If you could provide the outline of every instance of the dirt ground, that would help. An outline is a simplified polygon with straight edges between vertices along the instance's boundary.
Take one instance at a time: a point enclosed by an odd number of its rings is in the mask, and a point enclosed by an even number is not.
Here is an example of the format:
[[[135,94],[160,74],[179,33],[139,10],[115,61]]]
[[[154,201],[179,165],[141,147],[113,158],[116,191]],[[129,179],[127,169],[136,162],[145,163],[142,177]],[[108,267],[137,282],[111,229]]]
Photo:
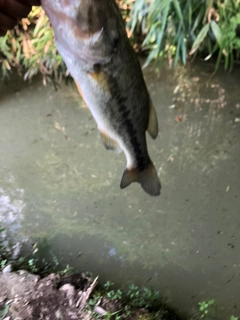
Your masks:
[[[178,320],[179,318],[169,311],[165,310],[161,310],[156,316],[151,315],[147,310],[143,309],[132,310],[127,314],[123,312],[119,313],[119,310],[123,310],[123,304],[117,300],[110,300],[103,296],[90,307],[89,301],[97,284],[97,277],[93,281],[84,274],[73,274],[62,277],[58,274],[51,274],[46,277],[41,279],[39,275],[34,275],[26,271],[22,270],[15,272],[7,272],[10,270],[4,270],[0,275],[0,320],[27,320],[38,319],[51,320],[62,319],[66,320],[79,319],[89,320],[92,319],[137,319],[148,320],[152,319],[173,320]]]

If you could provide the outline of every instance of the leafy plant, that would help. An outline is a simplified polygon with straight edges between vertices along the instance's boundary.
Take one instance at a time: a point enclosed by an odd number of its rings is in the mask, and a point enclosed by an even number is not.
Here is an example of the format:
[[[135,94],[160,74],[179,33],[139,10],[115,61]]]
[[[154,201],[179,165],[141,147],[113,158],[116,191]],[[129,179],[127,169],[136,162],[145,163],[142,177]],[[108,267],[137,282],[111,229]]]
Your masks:
[[[198,307],[199,305],[199,310],[201,315],[200,318],[202,319],[206,318],[206,315],[207,317],[210,311],[209,307],[213,305],[214,303],[214,299],[211,299],[213,300],[199,302]]]
[[[121,318],[121,316],[117,315],[123,310],[119,310],[117,311],[110,313],[112,312],[106,312],[106,314],[104,316],[106,320],[108,320],[112,319],[113,316],[115,316],[115,320],[120,320]]]
[[[210,7],[208,14],[208,21],[201,30],[198,35],[193,44],[192,48],[191,53],[193,53],[203,44],[207,37],[211,37],[211,41],[208,42],[209,50],[209,55],[204,59],[207,60],[212,57],[215,52],[218,52],[217,56],[216,65],[216,69],[218,68],[222,57],[224,58],[224,65],[225,69],[233,67],[234,55],[239,59],[240,49],[240,37],[237,36],[237,31],[240,26],[240,1],[225,1],[221,3],[217,3],[217,9]]]
[[[161,62],[168,57],[169,64],[175,66],[181,61],[185,65],[189,57],[201,54],[207,60],[216,56],[216,70],[223,60],[225,69],[232,69],[234,61],[240,59],[240,0],[154,0],[117,0],[126,23],[127,31],[135,48],[139,48],[148,54],[145,65],[154,60]],[[68,80],[69,74],[65,65],[55,46],[54,39],[54,34],[49,21],[43,10],[39,7],[35,7],[27,19],[23,19],[18,26],[4,37],[0,38],[0,61],[2,73],[2,77],[7,77],[12,68],[16,68],[25,80],[30,79],[37,74],[41,73],[45,86],[50,80],[56,85],[64,78]]]
[[[107,297],[112,300],[121,300],[123,296],[123,294],[121,290],[119,289],[117,290],[112,290],[107,293]]]
[[[196,318],[196,319],[200,319],[213,320],[217,319],[215,314],[214,313],[215,310],[213,308],[215,301],[216,300],[212,299],[208,301],[203,301],[198,303],[199,309],[199,313]],[[230,318],[230,320],[238,320],[239,318],[232,315]]]
[[[35,75],[39,73],[43,75],[43,83],[46,84],[48,80],[53,80],[60,81],[63,77],[68,75],[65,65],[61,57],[58,53],[54,41],[54,34],[47,17],[41,7],[35,7],[28,18],[22,20],[19,26],[16,27],[13,31],[9,32],[3,37],[0,38],[0,59],[2,70],[2,76],[5,78],[13,67],[17,68],[18,72],[23,75],[25,80],[30,79]]]
[[[1,260],[0,263],[0,269],[2,269],[6,266],[7,262],[7,260],[5,259],[3,260]]]
[[[35,273],[37,273],[39,270],[36,263],[37,261],[34,259],[29,259],[28,262],[28,267],[30,271],[30,272]]]
[[[68,265],[67,265],[63,271],[60,273],[63,275],[68,275],[73,272],[74,268]]]
[[[1,308],[0,309],[0,320],[3,320],[7,314],[9,310],[9,305],[5,305]]]
[[[142,307],[147,308],[152,307],[155,302],[160,299],[160,295],[159,292],[152,289],[144,288],[142,289],[137,286],[133,285],[130,285],[125,295],[128,301],[129,301],[129,305],[133,307],[140,308]]]
[[[110,281],[107,281],[104,285],[103,287],[107,290],[110,290],[108,289],[114,285],[114,283]]]
[[[126,291],[122,291],[119,289],[115,290],[113,289],[109,289],[115,284],[109,281],[104,284],[104,288],[107,292],[107,298],[113,300],[120,300],[125,301],[126,305],[133,307],[139,308],[144,307],[144,308],[148,308],[152,306],[156,300],[159,300],[160,296],[158,291],[155,291],[151,289],[145,288],[138,288],[140,287],[134,285],[130,285]]]
[[[0,226],[0,270],[4,268],[7,264],[9,256],[6,251],[6,248],[4,244],[2,244],[1,237],[2,239],[1,235],[5,229]]]
[[[189,55],[199,52],[203,52],[207,54],[206,60],[213,56],[217,52],[216,68],[218,68],[222,57],[225,59],[225,68],[232,67],[234,59],[239,59],[240,51],[240,39],[238,34],[240,25],[240,0],[201,0],[203,1],[186,0],[135,0],[132,6],[130,18],[128,25],[132,33],[139,31],[146,36],[142,44],[143,49],[148,49],[149,53],[146,63],[147,64],[154,59],[168,57],[170,63],[176,65],[180,59],[185,64]]]

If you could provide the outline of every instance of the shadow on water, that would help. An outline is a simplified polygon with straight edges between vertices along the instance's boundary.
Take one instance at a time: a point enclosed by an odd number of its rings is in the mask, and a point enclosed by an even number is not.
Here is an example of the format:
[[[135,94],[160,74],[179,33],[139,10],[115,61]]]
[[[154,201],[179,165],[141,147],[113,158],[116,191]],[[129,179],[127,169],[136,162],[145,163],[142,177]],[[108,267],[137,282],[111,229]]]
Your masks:
[[[189,313],[200,301],[214,298],[220,307],[222,319],[230,318],[231,313],[239,316],[240,255],[240,214],[239,183],[240,129],[239,68],[231,74],[221,73],[211,79],[208,65],[198,64],[188,69],[179,68],[175,74],[164,69],[158,77],[150,68],[145,71],[145,77],[159,116],[160,136],[156,141],[149,140],[149,151],[159,173],[163,187],[161,198],[152,198],[145,194],[136,183],[123,191],[118,188],[125,163],[124,155],[117,156],[104,150],[98,137],[95,123],[74,88],[63,86],[57,93],[50,87],[44,88],[39,81],[23,86],[17,81],[12,82],[11,89],[7,94],[4,84],[0,88],[0,124],[1,130],[0,143],[0,224],[6,228],[4,238],[8,232],[14,240],[16,256],[21,243],[29,245],[38,242],[39,250],[35,257],[53,264],[57,261],[62,269],[68,264],[76,269],[86,270],[99,274],[102,281],[110,280],[124,286],[132,283],[156,288],[169,299],[172,305],[184,313]],[[13,94],[18,87],[18,93]]]

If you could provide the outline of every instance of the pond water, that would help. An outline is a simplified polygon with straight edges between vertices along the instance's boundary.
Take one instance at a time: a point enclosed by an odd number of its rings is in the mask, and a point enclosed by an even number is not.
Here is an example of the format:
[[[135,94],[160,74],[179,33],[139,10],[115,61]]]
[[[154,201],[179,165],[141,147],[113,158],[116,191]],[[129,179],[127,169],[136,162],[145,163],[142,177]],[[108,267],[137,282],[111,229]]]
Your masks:
[[[43,87],[40,78],[28,84],[14,76],[6,83],[0,82],[0,224],[5,227],[3,238],[7,233],[12,239],[16,256],[22,243],[29,246],[36,243],[39,250],[34,256],[62,269],[67,265],[99,274],[102,281],[110,280],[123,287],[131,283],[155,288],[168,298],[171,305],[177,308],[184,314],[189,314],[199,301],[214,298],[219,308],[219,319],[227,319],[233,314],[240,316],[240,165],[240,69],[236,67],[231,74],[221,71],[211,78],[213,66],[200,63],[187,68],[179,67],[174,74],[166,68],[155,74],[153,66],[143,71],[159,118],[160,134],[156,141],[149,139],[149,151],[162,181],[162,195],[156,198],[146,195],[137,183],[121,191],[119,186],[125,163],[125,156],[105,151],[100,141],[95,123],[73,85],[63,85],[55,92],[51,86]]]

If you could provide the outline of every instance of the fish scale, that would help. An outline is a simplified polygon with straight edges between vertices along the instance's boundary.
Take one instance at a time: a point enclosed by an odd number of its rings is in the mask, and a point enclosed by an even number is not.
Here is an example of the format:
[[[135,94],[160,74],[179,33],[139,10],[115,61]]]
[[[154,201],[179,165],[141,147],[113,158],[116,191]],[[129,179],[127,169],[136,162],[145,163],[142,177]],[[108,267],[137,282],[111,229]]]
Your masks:
[[[154,140],[158,134],[158,124],[156,112],[152,104],[146,85],[144,81],[140,64],[133,49],[130,44],[126,33],[124,23],[119,9],[114,0],[42,0],[43,7],[49,17],[55,33],[56,45],[77,85],[97,124],[103,144],[107,149],[117,152],[124,151],[127,161],[127,165],[121,180],[120,187],[125,188],[133,182],[138,182],[147,193],[153,196],[160,195],[161,185],[155,168],[148,154],[146,138],[146,130]]]

